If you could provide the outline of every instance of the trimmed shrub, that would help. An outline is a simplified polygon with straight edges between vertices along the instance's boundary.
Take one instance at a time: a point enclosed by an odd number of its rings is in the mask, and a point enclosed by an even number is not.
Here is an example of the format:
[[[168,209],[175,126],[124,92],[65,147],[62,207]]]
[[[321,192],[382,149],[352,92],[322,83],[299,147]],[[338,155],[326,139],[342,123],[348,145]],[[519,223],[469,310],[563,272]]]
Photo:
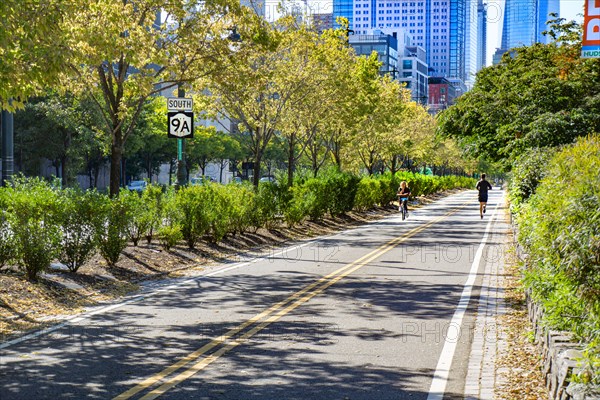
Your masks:
[[[256,191],[254,198],[253,212],[251,222],[251,226],[254,227],[255,231],[264,226],[269,227],[274,226],[277,216],[283,215],[282,209],[283,211],[289,199],[289,194],[286,187],[283,189],[275,183],[269,182],[260,183]]]
[[[303,221],[308,216],[308,212],[311,203],[316,202],[316,198],[315,194],[311,192],[303,185],[297,185],[290,188],[291,199],[284,211],[284,217],[286,222],[289,227],[293,227]]]
[[[183,214],[178,206],[177,193],[173,188],[165,192],[161,197],[159,211],[160,209],[160,214],[158,215],[159,223],[156,228],[159,238],[159,242],[165,250],[169,250],[176,245],[179,241],[184,239],[182,231],[181,222],[183,219]]]
[[[304,196],[300,201],[309,218],[314,221],[322,219],[329,207],[327,182],[325,180],[317,178],[310,178],[302,186],[306,192],[300,194]]]
[[[96,228],[99,224],[98,217],[98,211],[102,206],[104,200],[104,196],[95,191],[83,192],[73,189],[67,189],[62,192],[59,226],[63,233],[62,237],[60,254],[58,256],[59,261],[66,265],[71,272],[76,272],[94,253],[97,247],[97,239]]]
[[[62,235],[58,222],[60,205],[59,196],[56,190],[44,181],[38,178],[15,178],[12,188],[7,189],[8,199],[8,209],[9,223],[15,238],[15,261],[25,269],[28,279],[36,282],[39,273],[47,269],[52,261],[59,254],[60,250]]]
[[[355,208],[360,211],[364,211],[373,207],[377,205],[378,201],[382,198],[380,182],[376,178],[370,177],[363,177],[358,184],[356,196],[355,201]]]
[[[229,218],[230,228],[230,232],[234,234],[244,232],[252,226],[252,215],[254,211],[253,207],[255,194],[253,187],[249,184],[241,184],[233,183],[227,186],[227,190],[230,196],[230,201],[232,202],[231,213]]]
[[[103,201],[99,204],[96,231],[100,253],[109,266],[115,266],[119,258],[122,251],[127,247],[128,237],[128,226],[129,224],[127,203],[123,201],[123,197],[120,196],[112,199],[107,197],[103,197]]]
[[[153,207],[154,203],[137,192],[133,191],[124,190],[119,193],[119,197],[121,201],[125,206],[127,214],[126,218],[127,222],[127,229],[128,235],[134,246],[137,246],[141,238],[147,236],[154,222],[155,217],[157,214],[157,210]]]
[[[158,229],[158,233],[161,246],[167,251],[174,247],[183,237],[181,230],[181,226],[177,224],[172,225],[168,225],[162,226]]]
[[[15,249],[16,245],[15,238],[10,221],[10,214],[8,210],[7,195],[7,191],[0,187],[0,268],[7,264],[11,263],[16,255]]]
[[[357,191],[360,178],[351,174],[337,172],[326,176],[326,186],[328,193],[328,212],[334,217],[345,213],[352,210],[354,208]]]
[[[181,231],[184,239],[190,249],[193,249],[202,236],[208,233],[211,227],[211,220],[208,207],[209,195],[207,185],[191,186],[180,189],[175,197],[176,201],[176,206],[179,211],[178,215],[180,218],[177,222],[181,227]]]

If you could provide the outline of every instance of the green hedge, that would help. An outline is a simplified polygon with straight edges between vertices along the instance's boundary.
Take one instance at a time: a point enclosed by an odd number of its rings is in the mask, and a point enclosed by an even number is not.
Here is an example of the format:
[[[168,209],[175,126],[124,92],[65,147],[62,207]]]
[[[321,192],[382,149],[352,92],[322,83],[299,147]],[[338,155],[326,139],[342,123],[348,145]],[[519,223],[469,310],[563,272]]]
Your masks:
[[[74,272],[98,251],[111,267],[115,265],[130,240],[136,246],[144,237],[150,244],[156,235],[163,248],[169,250],[182,240],[192,249],[201,240],[217,242],[229,235],[263,227],[271,228],[283,220],[291,227],[307,219],[319,220],[328,215],[335,217],[352,210],[365,210],[377,206],[386,206],[395,199],[400,180],[407,180],[415,196],[457,187],[474,187],[473,179],[454,177],[435,177],[406,173],[361,178],[352,174],[329,171],[317,178],[299,178],[291,188],[273,183],[260,184],[257,189],[247,184],[208,184],[186,187],[178,191],[151,185],[141,194],[123,190],[118,197],[112,199],[95,191],[61,190],[54,185],[39,179],[17,178],[12,188],[0,188],[0,266],[11,263],[23,266],[30,280],[35,280],[40,272],[49,267],[51,261],[57,259]]]
[[[556,152],[549,162],[537,189],[521,207],[517,217],[519,228],[519,240],[529,254],[529,260],[525,274],[525,283],[532,291],[533,297],[544,306],[547,322],[554,328],[572,331],[585,341],[591,344],[591,354],[598,354],[600,341],[600,137],[594,136],[579,140],[577,144]],[[531,187],[526,181],[523,185],[513,184],[513,197],[521,196],[525,187]],[[525,174],[525,181],[531,176]],[[598,378],[598,370],[594,375]]]

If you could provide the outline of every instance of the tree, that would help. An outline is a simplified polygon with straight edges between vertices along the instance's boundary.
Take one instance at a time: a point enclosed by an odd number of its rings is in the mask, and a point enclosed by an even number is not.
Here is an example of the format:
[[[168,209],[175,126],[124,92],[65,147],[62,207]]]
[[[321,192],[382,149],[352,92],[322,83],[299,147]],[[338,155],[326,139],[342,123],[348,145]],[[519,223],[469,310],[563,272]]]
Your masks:
[[[402,111],[409,98],[408,91],[400,86],[398,82],[393,80],[388,76],[380,77],[379,72],[380,64],[377,54],[373,53],[369,58],[359,58],[354,74],[356,85],[354,115],[355,123],[352,132],[352,143],[350,155],[358,158],[370,175],[374,173],[376,165],[382,163],[382,158],[386,145],[395,139],[393,129],[399,122]]]
[[[188,142],[187,151],[187,160],[189,164],[200,169],[201,175],[205,175],[207,165],[218,158],[222,154],[221,143],[219,143],[219,137],[214,127],[203,129],[196,128],[193,138]]]
[[[240,9],[239,2],[223,0],[165,2],[161,0],[83,0],[59,23],[59,28],[68,33],[63,45],[68,51],[68,68],[64,71],[62,83],[69,90],[90,95],[102,114],[105,130],[111,139],[110,154],[110,194],[114,196],[119,192],[121,161],[127,139],[133,134],[147,99],[156,93],[172,91],[179,85],[184,85],[206,76],[220,67],[220,58],[228,53],[229,43],[228,37],[232,23]],[[166,23],[156,23],[159,15],[167,15]]]
[[[288,184],[292,185],[294,172],[296,165],[305,153],[308,157],[311,168],[315,177],[327,158],[329,151],[327,146],[331,128],[337,126],[339,115],[337,111],[343,109],[343,101],[350,96],[349,89],[350,69],[356,60],[353,50],[342,41],[342,30],[328,30],[318,36],[314,33],[303,36],[307,39],[304,43],[306,50],[299,55],[305,54],[308,58],[307,63],[310,70],[309,78],[304,81],[311,88],[300,101],[292,108],[288,108],[283,119],[281,131],[286,140],[288,164]]]
[[[152,181],[154,175],[158,173],[162,164],[167,163],[172,159],[175,154],[175,141],[167,137],[167,126],[166,103],[163,97],[153,97],[146,102],[133,136],[126,146],[127,164],[128,172],[133,172],[132,167],[145,172],[149,180]]]
[[[506,168],[514,158],[528,149],[559,145],[572,142],[578,137],[600,129],[600,115],[598,111],[600,103],[600,61],[596,59],[581,59],[580,25],[565,22],[562,18],[550,22],[551,29],[549,35],[556,41],[547,45],[541,44],[517,48],[504,55],[501,64],[486,68],[479,72],[473,89],[459,98],[456,104],[439,115],[440,132],[446,136],[455,137],[468,153],[478,158],[485,157],[492,161],[504,161]]]
[[[92,135],[87,135],[86,132],[94,127],[87,110],[86,99],[79,99],[70,94],[60,95],[55,92],[48,92],[45,97],[35,98],[26,103],[24,109],[17,111],[15,116],[16,138],[16,149],[20,166],[23,171],[29,175],[38,175],[44,160],[49,160],[55,168],[55,175],[61,178],[63,187],[75,185],[75,177],[83,167],[86,156],[85,149],[92,147],[98,139]]]
[[[59,27],[64,15],[69,12],[74,4],[63,0],[30,1],[14,0],[3,0],[0,4],[0,16],[2,20],[0,27],[0,109],[14,111],[15,108],[22,108],[26,100],[30,97],[43,94],[48,86],[57,86],[59,75],[63,69],[68,53],[63,46],[57,44],[63,43],[64,32]]]
[[[305,49],[296,47],[296,40],[306,33],[303,28],[298,29],[289,19],[279,20],[277,27],[272,27],[263,21],[260,31],[255,34],[259,39],[247,43],[242,35],[242,42],[232,50],[232,54],[221,66],[220,70],[207,84],[208,92],[213,100],[213,110],[216,115],[236,121],[237,125],[223,127],[238,137],[252,156],[254,167],[253,183],[257,187],[260,177],[261,165],[267,148],[281,127],[282,118],[287,107],[292,108],[301,101],[310,89],[304,82],[310,78],[306,58],[298,57],[297,52]]]

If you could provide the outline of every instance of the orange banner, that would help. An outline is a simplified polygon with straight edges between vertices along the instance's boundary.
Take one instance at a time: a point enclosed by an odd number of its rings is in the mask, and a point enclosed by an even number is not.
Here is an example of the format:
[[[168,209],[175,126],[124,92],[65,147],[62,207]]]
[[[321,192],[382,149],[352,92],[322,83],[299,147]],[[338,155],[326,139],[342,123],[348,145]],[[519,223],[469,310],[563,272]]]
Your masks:
[[[600,0],[585,0],[584,25],[583,46],[596,46],[600,45]]]

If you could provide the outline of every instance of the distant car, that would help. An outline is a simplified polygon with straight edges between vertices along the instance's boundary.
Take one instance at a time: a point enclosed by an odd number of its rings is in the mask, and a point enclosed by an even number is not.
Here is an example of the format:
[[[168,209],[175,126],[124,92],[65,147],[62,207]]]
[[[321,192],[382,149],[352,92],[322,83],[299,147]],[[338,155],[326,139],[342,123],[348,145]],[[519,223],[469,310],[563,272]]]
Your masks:
[[[264,176],[259,179],[259,182],[275,182],[276,180],[274,176]]]
[[[237,176],[235,178],[234,176],[231,182],[240,183],[244,182],[243,181],[241,177]]]
[[[142,180],[138,180],[136,181],[131,181],[128,186],[127,184],[127,189],[130,190],[134,191],[141,192],[145,190],[147,186],[147,182]]]

